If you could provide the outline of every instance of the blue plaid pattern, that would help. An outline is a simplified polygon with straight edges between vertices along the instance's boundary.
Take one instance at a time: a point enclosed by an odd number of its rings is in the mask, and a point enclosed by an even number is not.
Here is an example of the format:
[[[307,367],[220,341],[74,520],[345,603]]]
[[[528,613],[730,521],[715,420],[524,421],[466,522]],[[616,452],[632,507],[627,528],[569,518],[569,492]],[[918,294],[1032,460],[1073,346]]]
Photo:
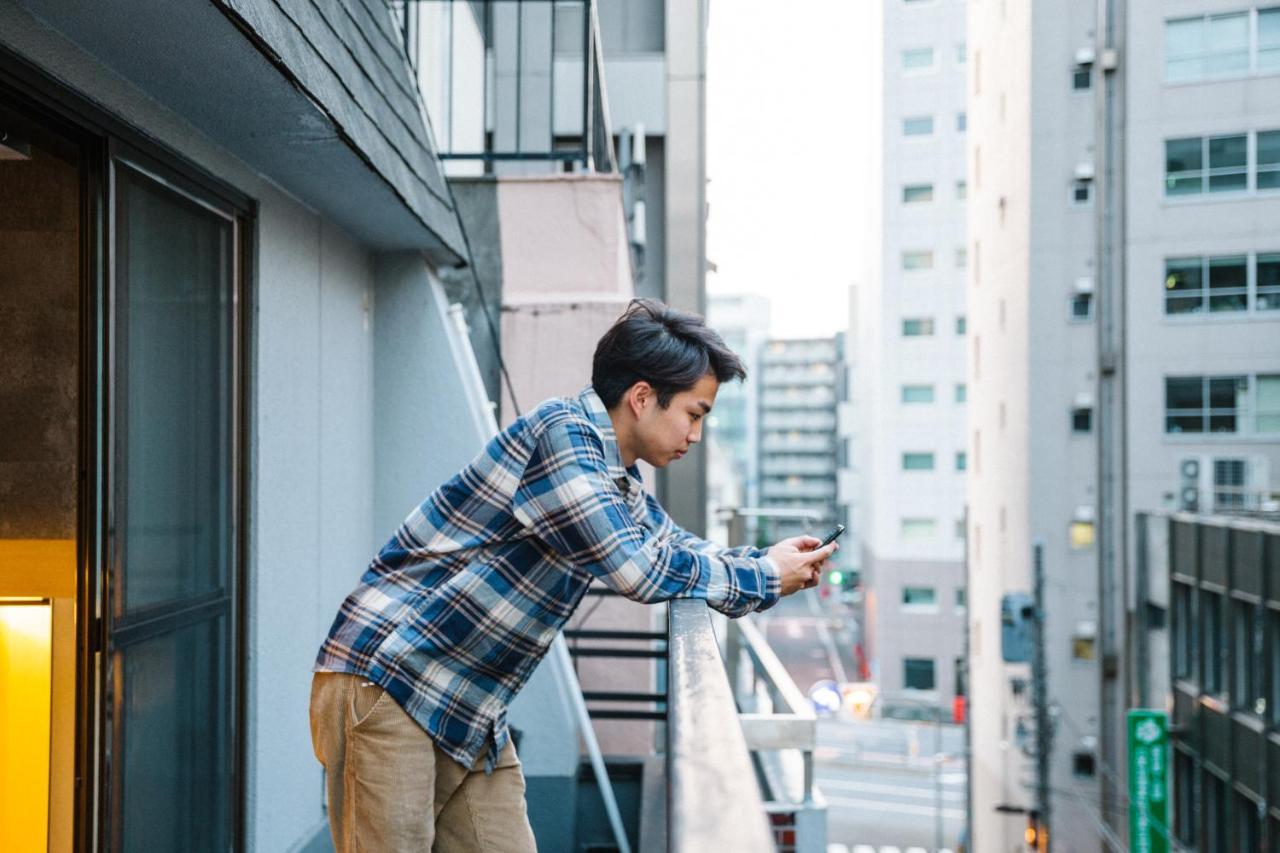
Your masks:
[[[635,601],[654,603],[676,598],[697,598],[733,617],[773,605],[781,592],[778,568],[759,548],[722,548],[679,528],[643,486],[636,466],[624,469],[608,413],[590,386],[576,397],[550,399],[493,438],[477,458],[415,509],[378,554],[343,604],[318,656],[315,671],[356,673],[379,684],[426,730],[445,753],[469,768],[488,747],[486,769],[490,772],[509,737],[505,711],[595,579]]]

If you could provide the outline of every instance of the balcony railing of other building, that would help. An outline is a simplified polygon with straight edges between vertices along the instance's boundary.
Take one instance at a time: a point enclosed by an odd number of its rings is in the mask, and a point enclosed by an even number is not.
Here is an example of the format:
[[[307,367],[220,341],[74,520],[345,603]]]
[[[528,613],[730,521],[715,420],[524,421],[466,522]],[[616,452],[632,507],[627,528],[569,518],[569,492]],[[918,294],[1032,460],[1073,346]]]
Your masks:
[[[787,430],[826,431],[835,432],[837,425],[837,419],[833,408],[821,411],[801,414],[775,410],[764,413],[760,421],[760,427],[764,430]]]
[[[392,19],[400,28],[407,57],[417,72],[432,118],[441,160],[478,162],[490,174],[498,163],[559,163],[565,169],[607,173],[618,172],[609,113],[596,0],[389,0]]]

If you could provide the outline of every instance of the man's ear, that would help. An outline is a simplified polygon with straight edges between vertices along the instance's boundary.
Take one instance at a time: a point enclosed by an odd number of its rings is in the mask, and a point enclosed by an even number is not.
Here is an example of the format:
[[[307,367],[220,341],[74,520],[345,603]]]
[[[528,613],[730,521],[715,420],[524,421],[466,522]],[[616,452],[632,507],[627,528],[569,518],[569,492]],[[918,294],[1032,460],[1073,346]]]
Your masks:
[[[645,409],[656,397],[656,393],[653,388],[648,382],[641,380],[632,385],[626,393],[626,399],[631,412],[634,417],[639,418]]]

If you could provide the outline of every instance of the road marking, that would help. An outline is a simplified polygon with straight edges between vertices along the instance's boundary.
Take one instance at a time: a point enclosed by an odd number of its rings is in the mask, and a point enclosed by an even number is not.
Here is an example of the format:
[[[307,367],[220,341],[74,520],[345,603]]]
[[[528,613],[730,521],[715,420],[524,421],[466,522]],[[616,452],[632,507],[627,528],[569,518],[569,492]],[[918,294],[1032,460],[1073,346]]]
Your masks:
[[[828,806],[832,805],[870,811],[884,811],[910,815],[931,816],[936,815],[936,809],[932,806],[921,804],[888,802],[883,800],[850,798],[834,796],[826,796]],[[944,808],[942,812],[943,818],[958,820],[965,818],[965,811],[961,809],[953,809]]]
[[[818,776],[817,786],[824,791],[831,789],[855,792],[892,794],[931,800],[936,798],[937,792],[929,788],[893,785],[837,779],[825,778]],[[948,791],[944,788],[942,795],[944,801],[962,802],[965,798],[964,791]]]
[[[838,843],[829,843],[826,849],[826,853],[850,853],[850,849],[847,845]],[[876,853],[873,849],[870,853]]]

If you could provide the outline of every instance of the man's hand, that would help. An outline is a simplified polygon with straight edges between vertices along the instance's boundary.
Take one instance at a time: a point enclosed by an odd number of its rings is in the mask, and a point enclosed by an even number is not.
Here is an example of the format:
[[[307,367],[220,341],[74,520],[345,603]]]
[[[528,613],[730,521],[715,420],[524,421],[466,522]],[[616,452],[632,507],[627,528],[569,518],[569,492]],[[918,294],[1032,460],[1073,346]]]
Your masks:
[[[767,554],[779,567],[781,576],[781,595],[787,596],[801,589],[814,587],[818,584],[825,562],[839,547],[834,542],[820,549],[816,547],[822,542],[818,538],[810,536],[798,536],[781,541],[768,549]]]

